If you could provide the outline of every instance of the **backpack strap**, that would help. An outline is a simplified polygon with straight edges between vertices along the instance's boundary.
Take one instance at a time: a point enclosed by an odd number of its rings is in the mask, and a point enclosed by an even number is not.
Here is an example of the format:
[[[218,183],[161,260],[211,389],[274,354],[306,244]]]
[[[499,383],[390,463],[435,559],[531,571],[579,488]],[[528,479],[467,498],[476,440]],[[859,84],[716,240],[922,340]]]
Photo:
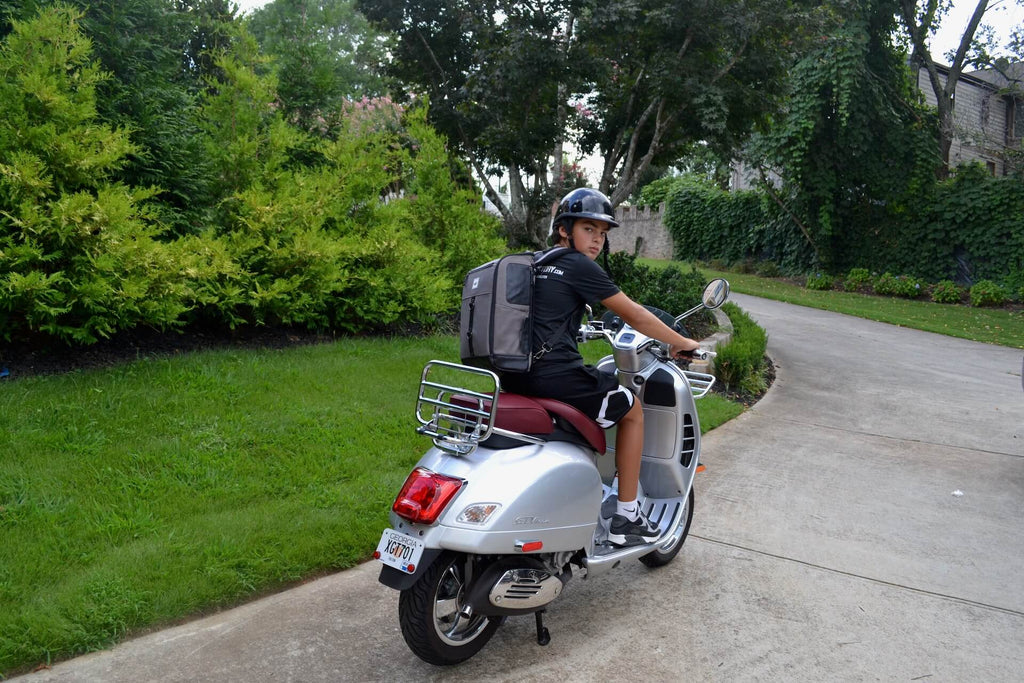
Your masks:
[[[542,266],[550,263],[573,251],[571,248],[558,246],[547,250],[534,252],[534,270],[538,269]],[[564,321],[552,337],[542,344],[540,348],[533,353],[531,357],[531,363],[539,361],[548,351],[552,350],[551,346],[561,335],[567,331],[571,321],[571,316]]]

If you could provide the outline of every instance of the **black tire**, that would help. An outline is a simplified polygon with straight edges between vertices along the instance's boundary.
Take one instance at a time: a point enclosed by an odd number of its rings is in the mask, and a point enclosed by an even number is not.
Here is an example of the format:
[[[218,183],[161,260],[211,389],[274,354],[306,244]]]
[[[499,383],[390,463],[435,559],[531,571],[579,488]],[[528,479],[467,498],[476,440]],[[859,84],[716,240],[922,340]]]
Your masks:
[[[466,559],[464,555],[445,553],[438,557],[412,587],[401,591],[399,601],[399,619],[404,639],[413,653],[426,662],[437,665],[457,664],[472,657],[488,642],[503,620],[499,617],[474,615],[467,618],[462,615],[466,590],[465,579]]]
[[[642,563],[653,568],[664,566],[671,562],[681,549],[688,535],[693,514],[695,496],[693,485],[690,490],[680,523],[677,527],[677,535],[668,547],[658,546],[656,550],[639,558]]]

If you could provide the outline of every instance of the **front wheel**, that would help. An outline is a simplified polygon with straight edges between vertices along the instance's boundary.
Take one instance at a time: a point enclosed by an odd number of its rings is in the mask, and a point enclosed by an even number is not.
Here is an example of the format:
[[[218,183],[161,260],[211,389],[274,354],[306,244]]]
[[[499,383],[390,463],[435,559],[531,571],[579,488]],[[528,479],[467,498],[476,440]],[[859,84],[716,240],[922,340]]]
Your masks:
[[[694,487],[691,485],[688,497],[678,523],[670,538],[652,552],[639,558],[642,563],[649,567],[661,567],[671,562],[681,549],[689,531],[694,509]]]
[[[399,618],[404,639],[414,654],[429,663],[437,665],[456,664],[472,657],[487,643],[501,623],[501,618],[472,614],[465,602],[467,589],[466,580],[466,564],[468,560],[465,556],[447,553],[440,556],[410,588],[401,591],[399,601]]]

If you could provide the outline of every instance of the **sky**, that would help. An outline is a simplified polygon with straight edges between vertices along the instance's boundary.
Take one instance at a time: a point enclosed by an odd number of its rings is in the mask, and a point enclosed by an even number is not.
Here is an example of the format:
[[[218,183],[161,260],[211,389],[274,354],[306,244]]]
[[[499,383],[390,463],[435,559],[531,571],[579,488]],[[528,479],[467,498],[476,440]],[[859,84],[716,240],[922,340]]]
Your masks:
[[[955,0],[951,12],[941,21],[941,28],[932,39],[930,50],[934,59],[946,63],[945,54],[956,49],[964,31],[977,4],[977,0]],[[1024,8],[1014,0],[990,0],[989,7],[982,19],[982,23],[995,27],[997,37],[1004,47],[1013,27],[1024,25]]]
[[[955,50],[978,0],[954,0],[953,8],[942,22],[942,28],[932,40],[931,51],[936,61],[944,61],[943,55],[950,51]],[[1011,27],[1024,25],[1024,8],[1014,0],[990,0],[990,7],[982,21],[994,26],[1000,40],[1004,42],[1008,39]],[[267,4],[268,0],[234,0],[241,12],[248,12]]]

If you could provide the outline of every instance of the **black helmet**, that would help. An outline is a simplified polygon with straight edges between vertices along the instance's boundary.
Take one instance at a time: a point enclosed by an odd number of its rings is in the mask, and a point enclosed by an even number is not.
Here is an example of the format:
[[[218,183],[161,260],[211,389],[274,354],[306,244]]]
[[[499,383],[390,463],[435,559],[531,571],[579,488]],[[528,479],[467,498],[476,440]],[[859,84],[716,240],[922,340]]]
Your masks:
[[[553,222],[553,226],[558,224],[569,225],[569,221],[562,219],[589,218],[606,222],[612,227],[618,227],[619,223],[615,220],[614,211],[610,201],[604,194],[597,190],[589,188],[579,188],[568,193],[560,202]]]

